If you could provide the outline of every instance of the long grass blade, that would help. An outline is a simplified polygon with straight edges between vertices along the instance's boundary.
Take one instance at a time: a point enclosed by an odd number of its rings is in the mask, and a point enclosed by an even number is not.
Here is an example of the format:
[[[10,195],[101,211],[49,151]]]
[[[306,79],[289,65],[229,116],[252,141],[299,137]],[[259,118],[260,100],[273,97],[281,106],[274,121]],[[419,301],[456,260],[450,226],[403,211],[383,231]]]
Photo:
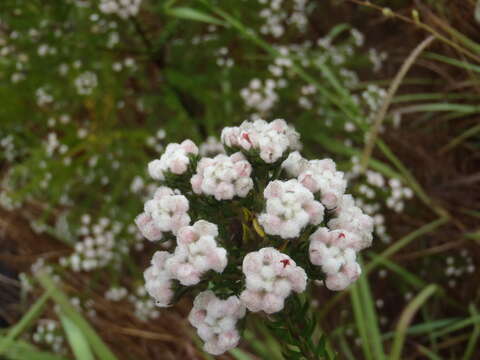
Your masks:
[[[84,335],[81,331],[75,324],[75,323],[63,314],[60,318],[69,343],[72,350],[77,360],[94,360],[94,357],[87,340]]]
[[[12,344],[15,339],[30,328],[34,323],[35,320],[42,314],[45,307],[49,298],[52,292],[47,290],[33,305],[30,309],[19,321],[19,322],[10,329],[7,334],[0,343],[0,355],[5,353]]]
[[[421,306],[427,301],[429,297],[433,295],[437,288],[434,284],[428,286],[413,299],[401,314],[399,321],[396,328],[396,334],[394,338],[391,352],[388,360],[397,360],[401,359],[401,355],[407,332],[408,327],[412,320],[414,316]]]
[[[117,358],[111,351],[92,327],[70,302],[65,294],[59,289],[59,284],[54,282],[48,274],[42,272],[36,276],[40,283],[47,291],[51,292],[51,297],[59,306],[61,310],[79,329],[85,336],[98,358],[105,360],[117,360]]]

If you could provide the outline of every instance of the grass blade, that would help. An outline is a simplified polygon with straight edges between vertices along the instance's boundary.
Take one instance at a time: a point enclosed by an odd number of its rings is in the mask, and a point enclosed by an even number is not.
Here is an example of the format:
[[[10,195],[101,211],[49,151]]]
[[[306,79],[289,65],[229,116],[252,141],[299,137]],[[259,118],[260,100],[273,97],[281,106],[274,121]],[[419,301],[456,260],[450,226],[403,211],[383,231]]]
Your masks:
[[[364,354],[366,360],[374,360],[373,356],[367,329],[366,324],[366,320],[364,314],[364,310],[361,303],[359,292],[359,288],[358,284],[354,284],[351,288],[350,291],[352,306],[357,327],[362,343],[362,350]]]
[[[397,325],[396,330],[396,334],[394,338],[391,352],[389,360],[397,360],[401,359],[401,355],[407,332],[408,327],[412,320],[414,316],[419,309],[438,288],[433,284],[428,286],[414,298],[404,310]]]
[[[61,291],[57,283],[54,282],[49,275],[43,272],[38,275],[37,277],[40,283],[47,291],[51,292],[51,297],[59,306],[64,315],[68,316],[84,335],[87,339],[93,350],[99,359],[106,360],[117,360],[117,358],[106,345],[93,328],[69,301],[67,296]]]
[[[17,324],[10,329],[5,337],[0,343],[0,355],[5,353],[9,348],[12,344],[15,339],[31,327],[35,320],[42,314],[47,301],[50,297],[51,291],[47,291],[41,296],[24,316],[20,320]]]
[[[465,360],[473,359],[474,354],[476,347],[476,345],[480,336],[480,323],[476,323],[478,324],[475,324],[474,329],[470,337],[466,348],[462,359]],[[470,312],[473,316],[477,316],[479,315],[477,310],[474,304],[471,304],[469,308]]]
[[[199,10],[193,8],[185,7],[176,7],[174,8],[167,8],[166,13],[171,16],[183,19],[190,20],[207,23],[222,26],[227,25],[222,21],[214,17]]]
[[[385,359],[385,352],[384,352],[382,340],[378,323],[378,317],[376,311],[369,284],[368,283],[368,278],[367,274],[362,274],[358,280],[359,290],[360,299],[363,306],[363,310],[365,314],[366,323],[367,331],[369,336],[369,340],[372,346],[373,353],[375,354],[375,359]]]
[[[10,345],[4,354],[0,357],[1,359],[16,360],[71,360],[62,356],[52,353],[40,350],[34,346],[22,340],[18,340],[16,341],[10,342]],[[0,338],[1,343],[6,338]]]
[[[69,343],[72,350],[77,360],[95,360],[87,340],[79,328],[75,324],[75,323],[63,314],[60,318]]]

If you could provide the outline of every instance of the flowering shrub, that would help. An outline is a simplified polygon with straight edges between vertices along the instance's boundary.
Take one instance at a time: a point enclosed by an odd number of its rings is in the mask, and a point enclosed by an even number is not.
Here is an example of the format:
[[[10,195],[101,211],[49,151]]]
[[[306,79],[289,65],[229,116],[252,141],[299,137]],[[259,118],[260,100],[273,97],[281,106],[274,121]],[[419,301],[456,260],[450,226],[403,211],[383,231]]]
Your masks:
[[[159,160],[153,160],[148,166],[150,175],[161,185],[156,191],[153,199],[145,202],[145,212],[138,216],[136,222],[143,235],[150,241],[175,242],[165,245],[171,251],[157,251],[152,258],[151,265],[144,273],[146,289],[160,307],[170,306],[188,291],[198,292],[188,319],[205,343],[205,351],[218,355],[236,346],[240,340],[239,331],[241,321],[248,311],[274,314],[283,310],[289,297],[296,293],[303,293],[314,280],[324,280],[326,287],[332,290],[342,290],[356,280],[362,271],[356,258],[358,251],[372,245],[373,219],[356,206],[351,195],[345,194],[346,182],[343,172],[337,171],[333,159],[305,160],[296,149],[300,149],[299,134],[283,120],[278,119],[269,123],[263,120],[245,121],[238,127],[228,127],[223,130],[221,138],[227,154],[201,158],[194,143],[187,139],[181,144],[170,144]]]

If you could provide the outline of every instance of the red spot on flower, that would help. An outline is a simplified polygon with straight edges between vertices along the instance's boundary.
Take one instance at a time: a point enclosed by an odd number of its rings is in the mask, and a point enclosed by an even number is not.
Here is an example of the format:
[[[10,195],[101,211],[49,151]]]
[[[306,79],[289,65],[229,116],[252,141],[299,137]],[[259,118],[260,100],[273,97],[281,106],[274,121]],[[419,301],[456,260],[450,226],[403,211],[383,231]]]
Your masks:
[[[284,268],[288,265],[290,265],[290,261],[289,259],[285,259],[280,261],[282,263],[283,263]]]
[[[245,132],[246,133],[242,133],[242,137],[251,144],[251,141],[249,137],[249,134]]]
[[[345,238],[345,234],[344,233],[340,233],[338,237],[341,238]]]

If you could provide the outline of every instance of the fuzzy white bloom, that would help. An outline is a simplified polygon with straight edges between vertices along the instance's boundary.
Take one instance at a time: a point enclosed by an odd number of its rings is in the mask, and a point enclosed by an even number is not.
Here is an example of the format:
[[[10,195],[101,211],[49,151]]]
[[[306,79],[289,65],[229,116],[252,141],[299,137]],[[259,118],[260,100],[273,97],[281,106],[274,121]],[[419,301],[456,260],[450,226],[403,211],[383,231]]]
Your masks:
[[[199,146],[199,152],[201,156],[214,156],[220,154],[225,154],[225,150],[222,143],[215,137],[213,136],[209,136],[206,141]]]
[[[101,0],[99,7],[100,11],[106,14],[115,14],[124,19],[138,14],[141,3],[142,0]]]
[[[174,278],[180,281],[182,285],[188,286],[197,284],[200,280],[201,276],[209,270],[213,270],[219,273],[223,272],[227,264],[227,252],[223,247],[219,247],[216,240],[218,236],[218,228],[216,224],[203,220],[199,220],[191,226],[186,226],[180,229],[177,235],[177,246],[173,255],[166,262],[166,266]]]
[[[307,276],[304,270],[300,267],[288,256],[271,247],[263,248],[258,251],[247,254],[244,259],[242,269],[246,279],[246,288],[241,295],[241,299],[250,311],[254,312],[263,311],[269,314],[275,313],[283,309],[285,299],[289,296],[292,291],[299,293],[303,292],[306,288]]]
[[[105,295],[105,299],[116,302],[120,301],[126,297],[128,293],[127,289],[123,287],[112,287],[106,291],[104,297]]]
[[[290,126],[282,119],[277,119],[269,123],[264,120],[259,119],[252,122],[248,121],[244,121],[239,127],[225,127],[222,132],[221,139],[224,145],[228,147],[237,148],[248,152],[253,151],[258,152],[261,159],[267,163],[273,163],[280,159],[287,151],[300,149],[301,145],[299,139],[299,135],[292,126]]]
[[[189,315],[189,322],[197,329],[199,337],[205,342],[204,349],[207,352],[214,355],[220,355],[229,350],[237,346],[240,338],[236,325],[237,321],[245,316],[246,311],[245,306],[236,296],[230,296],[227,300],[222,300],[216,297],[212,291],[204,291],[195,298],[193,307]]]
[[[65,351],[65,340],[60,325],[56,320],[50,319],[40,319],[34,332],[32,336],[33,342],[39,345],[46,346],[50,348],[56,353],[60,353]]]
[[[229,200],[236,196],[245,197],[253,187],[253,181],[250,176],[252,169],[250,164],[240,151],[230,156],[220,154],[212,158],[202,158],[197,166],[197,173],[191,179],[192,190],[197,194],[204,194],[214,196],[216,200]]]
[[[350,195],[343,195],[335,211],[337,216],[328,222],[328,227],[333,230],[339,230],[351,232],[360,238],[359,243],[356,249],[358,251],[368,247],[371,245],[373,238],[372,232],[373,234],[374,220],[368,215],[364,214],[360,208],[355,205],[353,197]]]
[[[162,232],[171,232],[175,235],[181,227],[188,225],[190,222],[190,216],[188,215],[189,203],[186,197],[171,189],[163,186],[157,189],[154,195],[153,199],[146,201],[144,208],[144,212],[137,217],[135,221],[143,235],[150,241],[156,241],[162,239]]]
[[[157,307],[165,307],[169,306],[174,294],[172,287],[172,278],[170,273],[166,268],[166,261],[171,258],[173,255],[165,251],[156,251],[151,261],[151,266],[145,270],[144,274],[145,284],[145,288],[149,295],[155,299]]]
[[[309,253],[312,264],[321,266],[322,270],[326,275],[325,283],[328,289],[337,291],[342,290],[358,279],[361,273],[361,269],[359,265],[356,261],[356,251],[360,246],[361,239],[355,234],[344,231],[336,230],[330,231],[326,228],[318,228],[310,237],[310,242]]]
[[[148,165],[148,171],[151,177],[156,180],[165,180],[165,174],[169,172],[176,175],[180,175],[186,172],[190,163],[189,155],[198,155],[198,147],[190,140],[185,140],[180,144],[172,143],[167,146],[164,154],[158,159],[151,161]]]
[[[330,159],[314,160],[306,161],[298,152],[294,152],[288,155],[290,156],[282,163],[282,167],[286,170],[289,175],[297,177],[300,183],[314,193],[320,192],[322,203],[329,209],[335,208],[345,192],[347,183],[344,177],[344,173],[336,170],[336,166],[334,161]]]
[[[269,183],[264,191],[264,196],[266,200],[266,205],[265,212],[261,213],[258,218],[259,223],[263,226],[265,232],[271,235],[277,235],[285,239],[298,237],[307,224],[318,225],[323,220],[324,214],[324,207],[320,202],[315,200],[312,192],[294,179],[286,181],[275,180]]]
[[[99,230],[92,234],[87,234],[83,241],[75,243],[74,253],[67,258],[60,258],[60,264],[64,266],[69,266],[74,272],[86,271],[90,271],[107,266],[114,258],[116,249],[115,248],[115,233],[111,231],[107,231],[102,226]]]
[[[134,309],[134,313],[137,318],[142,321],[146,322],[157,319],[160,315],[160,311],[155,306],[167,306],[165,305],[160,305],[149,297],[145,287],[140,286],[136,288],[135,293],[130,294],[128,297],[129,302],[133,303]]]
[[[278,100],[278,96],[275,90],[277,83],[272,79],[267,79],[264,83],[258,79],[252,79],[249,84],[249,86],[241,90],[240,94],[247,108],[253,109],[261,113],[265,113],[272,109]]]
[[[83,95],[90,95],[93,91],[94,88],[97,87],[98,83],[97,76],[96,74],[90,71],[86,71],[78,76],[74,81],[78,94]]]

